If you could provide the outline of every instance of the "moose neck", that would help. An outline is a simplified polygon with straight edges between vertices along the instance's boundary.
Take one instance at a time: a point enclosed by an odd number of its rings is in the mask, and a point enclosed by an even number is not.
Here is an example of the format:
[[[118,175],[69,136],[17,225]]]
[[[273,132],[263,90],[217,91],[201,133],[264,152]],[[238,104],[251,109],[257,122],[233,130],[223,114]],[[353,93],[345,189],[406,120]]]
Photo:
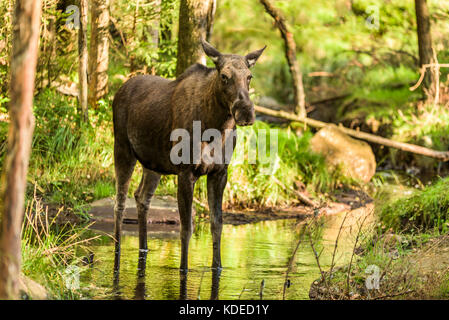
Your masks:
[[[205,117],[203,118],[205,129],[213,128],[221,131],[227,129],[231,129],[235,127],[235,121],[232,115],[229,107],[221,89],[220,89],[218,72],[214,71],[209,80],[207,86],[207,90],[205,90],[205,93],[209,98],[204,100],[209,102],[205,106]]]

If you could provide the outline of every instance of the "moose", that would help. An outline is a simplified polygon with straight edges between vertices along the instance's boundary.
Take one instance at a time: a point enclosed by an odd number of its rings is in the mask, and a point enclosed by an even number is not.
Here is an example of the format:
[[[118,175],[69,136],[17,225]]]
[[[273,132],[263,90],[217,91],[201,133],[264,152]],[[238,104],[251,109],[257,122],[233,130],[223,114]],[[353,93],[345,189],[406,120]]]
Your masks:
[[[116,197],[114,209],[115,261],[113,270],[118,275],[120,264],[120,249],[122,220],[130,181],[136,162],[140,162],[143,168],[143,175],[139,185],[134,194],[138,214],[139,252],[147,253],[147,218],[151,199],[159,183],[161,175],[178,175],[177,197],[181,226],[181,254],[180,269],[188,271],[188,249],[193,227],[192,216],[192,203],[195,183],[200,176],[207,175],[207,189],[213,247],[213,257],[212,268],[222,269],[221,260],[220,245],[222,229],[222,203],[223,193],[227,180],[228,161],[194,161],[194,154],[186,161],[176,164],[171,161],[171,152],[175,142],[171,139],[173,130],[181,128],[193,135],[194,123],[200,123],[201,134],[208,129],[215,129],[223,133],[227,130],[236,131],[236,125],[243,126],[253,125],[255,118],[254,106],[249,96],[249,87],[252,76],[250,71],[266,47],[243,56],[232,54],[222,54],[205,40],[201,40],[203,51],[214,62],[215,68],[209,68],[200,64],[194,64],[174,80],[169,80],[158,76],[146,75],[135,76],[124,83],[114,96],[113,105],[114,158],[116,181]],[[226,143],[231,143],[231,155],[236,143],[236,135],[223,135],[224,149]],[[204,150],[209,145],[206,140],[198,143],[190,142],[192,150]]]

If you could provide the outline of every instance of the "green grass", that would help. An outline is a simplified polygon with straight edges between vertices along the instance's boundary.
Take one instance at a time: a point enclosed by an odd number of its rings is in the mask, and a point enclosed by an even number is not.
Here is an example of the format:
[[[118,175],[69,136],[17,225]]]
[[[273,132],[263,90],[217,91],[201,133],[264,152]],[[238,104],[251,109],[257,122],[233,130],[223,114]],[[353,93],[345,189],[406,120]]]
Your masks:
[[[85,204],[99,198],[110,195],[113,191],[113,165],[112,156],[113,142],[112,129],[109,112],[102,110],[108,102],[101,102],[96,114],[91,111],[92,127],[80,126],[76,109],[76,100],[59,95],[50,90],[46,90],[35,98],[35,110],[36,124],[33,139],[29,170],[29,180],[28,197],[34,192],[35,185],[38,193],[46,202],[54,203],[73,208],[80,214],[84,214],[87,208]]]
[[[435,231],[442,233],[447,232],[449,225],[449,178],[445,178],[440,180],[434,184],[423,189],[414,191],[411,195],[387,204],[380,208],[379,213],[380,220],[384,224],[386,228],[390,228],[397,232],[404,231],[412,232]]]
[[[75,286],[70,286],[73,276],[70,270],[76,270],[80,275],[86,267],[82,264],[79,252],[85,249],[85,245],[96,237],[90,238],[84,237],[88,227],[80,227],[67,224],[63,225],[56,225],[54,217],[50,217],[40,201],[36,199],[33,199],[27,203],[22,231],[22,273],[26,276],[36,281],[45,287],[50,299],[80,299],[86,295]]]

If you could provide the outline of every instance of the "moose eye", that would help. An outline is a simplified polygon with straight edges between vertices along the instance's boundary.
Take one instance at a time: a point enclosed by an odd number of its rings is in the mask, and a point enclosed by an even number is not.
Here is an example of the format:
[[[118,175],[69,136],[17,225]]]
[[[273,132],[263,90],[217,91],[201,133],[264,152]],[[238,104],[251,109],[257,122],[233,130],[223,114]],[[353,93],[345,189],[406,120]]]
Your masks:
[[[251,75],[249,75],[247,79],[248,83],[252,80],[253,76]]]
[[[229,79],[225,74],[221,74],[221,79],[224,84],[227,84]]]

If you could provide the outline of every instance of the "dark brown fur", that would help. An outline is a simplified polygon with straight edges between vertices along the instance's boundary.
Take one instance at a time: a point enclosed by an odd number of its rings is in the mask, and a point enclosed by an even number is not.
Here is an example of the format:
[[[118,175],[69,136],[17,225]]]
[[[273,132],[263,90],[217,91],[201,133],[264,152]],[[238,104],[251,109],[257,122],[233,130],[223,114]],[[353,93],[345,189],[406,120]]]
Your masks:
[[[249,83],[248,79],[249,69],[261,54],[263,49],[249,54],[244,57],[233,55],[222,55],[204,40],[203,47],[207,55],[213,59],[217,68],[210,68],[197,64],[192,66],[174,81],[155,76],[145,75],[131,78],[118,91],[113,100],[114,144],[114,156],[116,176],[116,202],[114,210],[116,247],[115,252],[115,271],[118,275],[120,256],[120,239],[122,218],[130,179],[137,160],[144,166],[143,176],[138,188],[134,193],[138,210],[140,259],[139,268],[144,270],[147,247],[147,216],[150,202],[159,182],[161,174],[178,174],[178,202],[181,224],[181,269],[188,269],[187,257],[189,240],[192,233],[192,219],[191,214],[194,184],[200,176],[207,174],[208,201],[211,214],[211,227],[213,238],[213,267],[221,267],[220,244],[222,225],[221,209],[223,192],[227,178],[227,163],[173,164],[170,160],[170,152],[175,142],[170,142],[170,134],[175,129],[184,128],[192,135],[193,121],[201,121],[201,133],[210,128],[217,129],[224,134],[226,129],[235,129],[236,124],[249,125],[254,122],[254,108],[248,94]],[[202,149],[208,143],[202,142]]]

